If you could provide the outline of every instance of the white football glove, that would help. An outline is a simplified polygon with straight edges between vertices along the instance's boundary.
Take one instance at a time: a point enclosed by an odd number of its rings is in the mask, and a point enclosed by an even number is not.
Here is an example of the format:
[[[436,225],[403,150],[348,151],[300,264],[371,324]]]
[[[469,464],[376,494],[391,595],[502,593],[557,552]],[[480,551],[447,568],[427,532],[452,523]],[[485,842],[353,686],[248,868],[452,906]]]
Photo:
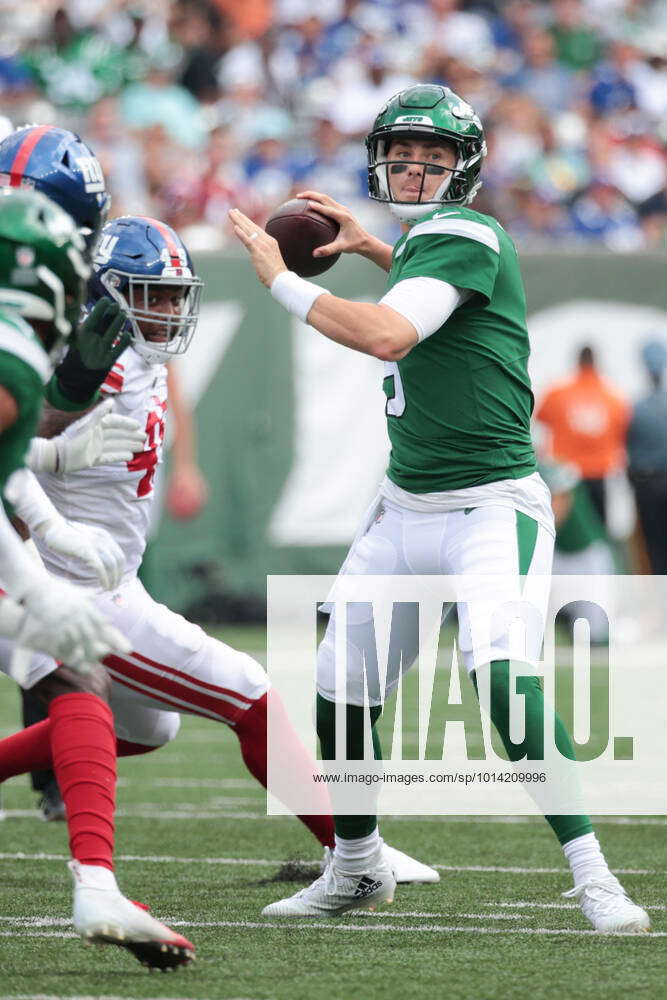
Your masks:
[[[129,462],[135,453],[143,450],[147,437],[145,429],[135,419],[112,412],[113,399],[107,399],[93,410],[91,414],[81,420],[81,427],[74,436],[62,434],[51,439],[33,438],[26,461],[29,468],[36,472],[49,472],[62,475],[98,465]]]
[[[92,663],[98,662],[110,654],[122,654],[130,651],[131,645],[119,631],[112,626],[82,590],[55,578],[41,575],[30,582],[22,597],[22,602],[28,614],[17,635],[18,645],[37,648],[48,642],[50,647],[49,652],[67,665],[83,673],[88,671]]]
[[[122,550],[112,537],[105,529],[67,520],[58,515],[34,530],[48,548],[61,555],[71,557],[80,561],[96,575],[103,589],[108,590],[114,589],[120,584],[125,564],[125,560]]]

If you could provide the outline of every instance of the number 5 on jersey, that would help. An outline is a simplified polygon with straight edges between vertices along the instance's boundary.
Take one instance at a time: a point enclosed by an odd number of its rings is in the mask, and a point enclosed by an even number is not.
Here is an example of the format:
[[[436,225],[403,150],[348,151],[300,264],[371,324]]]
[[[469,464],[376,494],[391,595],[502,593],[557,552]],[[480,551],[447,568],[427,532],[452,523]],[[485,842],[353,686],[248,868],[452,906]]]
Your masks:
[[[399,369],[397,362],[385,362],[385,375],[383,381],[383,390],[387,398],[386,408],[385,411],[387,416],[401,417],[404,412],[406,407],[404,392]]]

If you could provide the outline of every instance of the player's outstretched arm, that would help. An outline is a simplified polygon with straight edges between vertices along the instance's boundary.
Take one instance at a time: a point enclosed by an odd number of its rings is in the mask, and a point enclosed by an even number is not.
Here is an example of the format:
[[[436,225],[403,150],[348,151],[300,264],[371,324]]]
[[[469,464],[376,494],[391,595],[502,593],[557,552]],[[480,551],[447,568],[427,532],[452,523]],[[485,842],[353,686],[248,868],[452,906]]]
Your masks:
[[[289,311],[339,344],[386,361],[399,361],[416,345],[419,339],[415,326],[399,312],[385,305],[354,302],[329,294],[327,290],[288,271],[276,240],[238,210],[232,209],[229,214],[236,235],[247,249],[259,280],[270,289],[273,297]]]
[[[324,257],[339,253],[356,253],[371,261],[385,271],[390,272],[392,261],[392,247],[368,233],[360,224],[350,210],[327,195],[319,192],[309,190],[297,193],[296,198],[308,199],[310,207],[334,219],[340,225],[340,231],[334,241],[316,249],[313,253],[313,257]]]

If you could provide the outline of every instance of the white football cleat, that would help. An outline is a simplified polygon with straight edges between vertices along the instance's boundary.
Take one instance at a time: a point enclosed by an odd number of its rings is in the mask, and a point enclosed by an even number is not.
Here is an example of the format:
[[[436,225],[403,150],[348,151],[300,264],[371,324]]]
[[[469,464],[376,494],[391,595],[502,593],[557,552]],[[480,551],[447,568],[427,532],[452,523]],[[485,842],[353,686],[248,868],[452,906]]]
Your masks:
[[[650,918],[644,910],[632,902],[617,879],[611,875],[598,879],[594,878],[562,894],[566,898],[573,898],[578,901],[584,914],[597,932],[604,933],[645,933],[650,931]]]
[[[369,860],[363,869],[358,872],[352,872],[342,867],[344,863],[337,860],[334,853],[330,853],[329,862],[323,874],[313,883],[292,896],[268,905],[262,911],[262,916],[275,917],[305,917],[326,918],[335,917],[352,910],[359,909],[374,910],[379,904],[392,902],[396,883],[389,865],[380,848]]]
[[[397,884],[436,884],[440,882],[440,875],[436,870],[422,863],[401,851],[383,842],[382,850],[385,859],[389,864]],[[325,847],[320,869],[323,873],[328,866],[331,853],[330,847]]]
[[[405,853],[384,843],[383,848],[383,853],[391,868],[397,884],[417,883],[422,884],[436,884],[440,882],[440,875],[436,870],[417,860]]]
[[[86,942],[117,945],[130,951],[145,966],[166,971],[191,962],[195,956],[195,947],[191,942],[151,916],[143,905],[135,903],[124,897],[118,888],[113,872],[100,866],[81,865],[78,861],[71,861],[68,865],[75,881],[73,919],[74,928]]]

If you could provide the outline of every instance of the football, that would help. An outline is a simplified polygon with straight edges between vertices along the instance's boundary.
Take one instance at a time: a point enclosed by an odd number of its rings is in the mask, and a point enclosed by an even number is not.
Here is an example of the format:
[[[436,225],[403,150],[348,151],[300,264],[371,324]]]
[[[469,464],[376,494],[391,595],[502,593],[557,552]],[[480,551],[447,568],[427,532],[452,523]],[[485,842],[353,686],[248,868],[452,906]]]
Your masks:
[[[311,208],[307,200],[296,198],[283,203],[270,216],[265,227],[267,233],[276,239],[288,269],[303,277],[312,277],[323,273],[333,266],[340,254],[317,258],[312,256],[314,250],[333,241],[338,234],[340,227],[336,221]]]

